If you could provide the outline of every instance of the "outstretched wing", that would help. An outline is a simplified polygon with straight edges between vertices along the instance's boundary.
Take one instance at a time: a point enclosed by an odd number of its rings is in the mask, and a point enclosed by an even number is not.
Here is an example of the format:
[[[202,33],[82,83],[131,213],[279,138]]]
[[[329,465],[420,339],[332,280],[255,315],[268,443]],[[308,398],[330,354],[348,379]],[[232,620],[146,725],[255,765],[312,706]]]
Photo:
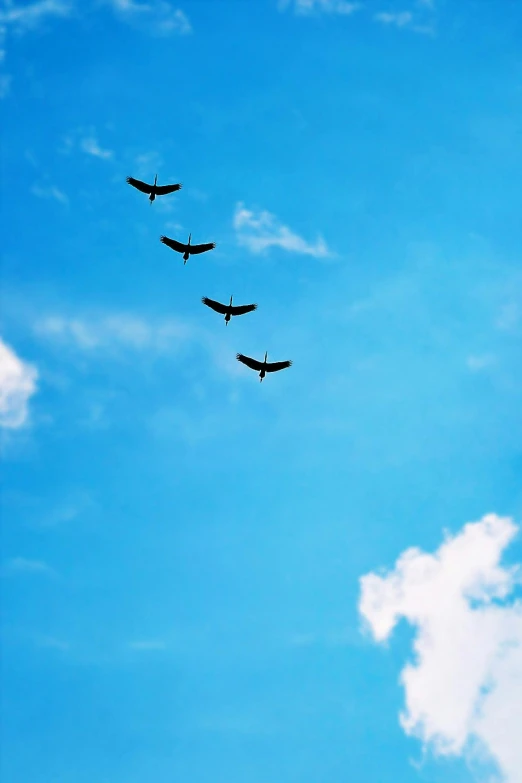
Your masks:
[[[238,353],[236,356],[237,360],[244,364],[248,367],[256,371],[260,371],[263,367],[263,363],[251,358],[244,355]]]
[[[179,190],[182,188],[182,184],[181,183],[175,184],[160,186],[156,186],[156,195],[166,195]]]
[[[127,183],[131,185],[139,190],[144,193],[150,194],[152,190],[151,186],[137,179],[130,177],[126,178]]]
[[[215,248],[215,243],[205,243],[207,244],[193,245],[189,245],[189,250],[190,254],[199,254],[210,250]]]
[[[285,361],[281,362],[267,363],[266,368],[266,372],[274,372],[288,368],[292,365],[292,361]]]
[[[257,304],[252,304],[248,305],[238,306],[233,306],[230,310],[232,316],[237,316],[245,314],[253,311],[257,309]]]
[[[224,315],[227,311],[227,306],[216,301],[210,299],[204,296],[201,301],[207,306],[219,313]]]
[[[177,252],[184,253],[187,248],[187,246],[177,241],[166,236],[161,235],[160,240],[161,242]]]

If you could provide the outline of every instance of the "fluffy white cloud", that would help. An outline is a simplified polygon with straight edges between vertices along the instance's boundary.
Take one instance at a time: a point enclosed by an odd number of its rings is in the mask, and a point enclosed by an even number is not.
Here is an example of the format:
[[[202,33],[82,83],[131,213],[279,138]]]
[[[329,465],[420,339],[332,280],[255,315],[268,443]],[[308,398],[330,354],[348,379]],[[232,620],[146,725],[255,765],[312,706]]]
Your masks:
[[[36,369],[32,366],[23,362],[8,345],[6,345],[0,337],[0,426],[7,428],[19,428],[26,422],[28,414],[28,400],[36,392],[36,382],[38,375]]]
[[[319,236],[314,244],[309,243],[286,226],[281,224],[272,214],[266,211],[255,213],[249,210],[240,202],[236,206],[233,222],[238,243],[254,253],[260,253],[271,247],[278,247],[290,252],[298,253],[318,257],[328,257],[330,253],[324,240]]]
[[[391,572],[381,575],[371,573],[361,578],[360,610],[376,640],[382,642],[388,639],[397,623],[404,617],[415,629],[414,661],[407,663],[400,676],[405,692],[405,710],[399,719],[406,733],[416,736],[440,754],[463,754],[471,756],[486,751],[498,765],[504,780],[510,783],[522,783],[522,744],[519,739],[522,722],[522,602],[512,597],[520,578],[520,569],[504,567],[500,564],[502,553],[519,530],[510,519],[487,514],[480,522],[467,524],[457,536],[447,538],[434,554],[427,554],[415,548],[409,549],[400,556]]]

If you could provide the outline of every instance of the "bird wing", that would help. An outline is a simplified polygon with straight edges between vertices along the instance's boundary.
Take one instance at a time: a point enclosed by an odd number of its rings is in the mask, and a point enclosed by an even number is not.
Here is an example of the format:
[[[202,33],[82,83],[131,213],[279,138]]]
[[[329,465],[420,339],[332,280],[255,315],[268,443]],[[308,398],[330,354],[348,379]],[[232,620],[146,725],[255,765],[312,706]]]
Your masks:
[[[257,304],[249,304],[251,305],[235,306],[231,306],[230,311],[232,316],[237,316],[245,314],[253,311],[257,309]]]
[[[227,311],[227,306],[216,301],[210,299],[206,297],[202,297],[202,302],[207,306],[219,313],[224,315]]]
[[[144,193],[150,194],[152,190],[151,186],[137,179],[130,177],[126,178],[127,183],[131,185],[139,190]]]
[[[156,186],[156,195],[166,195],[173,192],[180,190],[182,188],[182,184],[180,182],[179,184],[175,184],[160,186]]]
[[[236,356],[237,360],[244,364],[248,367],[259,372],[263,366],[263,363],[251,358],[244,355],[238,353]]]
[[[177,252],[184,253],[187,248],[187,246],[177,241],[166,236],[161,235],[160,240],[161,242]]]
[[[215,248],[215,243],[205,243],[207,244],[193,245],[189,245],[189,250],[190,254],[199,254],[210,250]]]
[[[285,361],[281,362],[267,363],[266,368],[266,372],[274,372],[288,368],[292,365],[292,361]]]

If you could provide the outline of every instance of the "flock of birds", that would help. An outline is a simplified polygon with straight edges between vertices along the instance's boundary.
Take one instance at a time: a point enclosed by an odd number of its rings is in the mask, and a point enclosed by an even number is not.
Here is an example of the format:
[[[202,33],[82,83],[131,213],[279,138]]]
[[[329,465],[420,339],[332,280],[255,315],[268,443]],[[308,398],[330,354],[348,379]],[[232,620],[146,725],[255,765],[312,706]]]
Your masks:
[[[240,353],[236,355],[237,360],[258,373],[261,382],[267,373],[275,372],[291,367],[292,361],[267,362],[268,353],[266,351],[263,362]],[[239,305],[233,305],[233,298],[231,295],[229,304],[224,304],[206,297],[202,297],[202,303],[213,310],[225,316],[225,323],[227,326],[231,318],[249,313],[257,309],[257,304]],[[159,240],[168,247],[177,252],[183,254],[184,266],[191,255],[195,255],[215,249],[215,243],[191,244],[191,233],[186,244],[162,235]],[[157,174],[152,185],[128,176],[126,182],[148,196],[151,204],[158,196],[168,195],[181,189],[182,184],[157,185]]]

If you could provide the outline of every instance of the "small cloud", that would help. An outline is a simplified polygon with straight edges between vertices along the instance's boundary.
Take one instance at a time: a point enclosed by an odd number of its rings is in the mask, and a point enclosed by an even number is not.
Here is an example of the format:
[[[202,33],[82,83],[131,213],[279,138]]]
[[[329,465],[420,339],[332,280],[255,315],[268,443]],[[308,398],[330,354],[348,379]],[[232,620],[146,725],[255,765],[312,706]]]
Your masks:
[[[374,17],[375,20],[385,25],[395,26],[400,28],[409,26],[413,20],[413,16],[411,12],[404,11],[406,12],[384,12],[376,13]]]
[[[22,361],[8,345],[0,337],[0,426],[13,429],[20,428],[26,423],[28,416],[28,401],[37,389],[36,382],[38,377],[38,373],[35,367]]]
[[[430,13],[428,23],[423,23],[417,19],[416,15],[409,11],[403,11],[401,12],[379,12],[374,15],[374,20],[384,25],[401,29],[407,29],[420,34],[430,35],[434,35],[435,31],[432,21],[434,15]],[[428,10],[432,10],[433,6],[428,3],[420,3]],[[421,19],[426,18],[426,14],[419,12]]]
[[[69,651],[71,646],[69,642],[54,637],[48,636],[37,636],[34,641],[37,646],[42,648],[53,649],[64,653]]]
[[[39,198],[48,199],[53,199],[65,205],[69,205],[69,199],[65,193],[54,186],[42,186],[38,184],[34,184],[31,189],[32,194]]]
[[[98,318],[86,319],[51,316],[42,319],[36,323],[35,330],[38,335],[56,341],[67,344],[86,351],[115,349],[119,347],[137,351],[155,350],[159,351],[171,349],[185,342],[190,336],[188,325],[170,318],[159,322],[151,322],[135,316],[124,314],[118,314]]]
[[[358,2],[349,2],[346,0],[292,0],[282,0],[279,4],[279,9],[284,10],[291,4],[295,12],[298,15],[331,14],[348,16],[361,9],[362,5]]]
[[[485,354],[483,355],[472,355],[466,358],[466,362],[468,369],[472,372],[479,372],[489,367],[494,364],[495,358],[490,354]]]
[[[186,35],[192,32],[192,28],[189,19],[181,9],[175,8],[166,0],[150,0],[150,2],[136,2],[136,0],[109,0],[116,14],[124,21],[150,33],[161,36],[166,36],[174,34],[181,35]]]
[[[56,571],[51,567],[42,561],[28,559],[21,557],[17,557],[8,561],[4,567],[4,573],[35,575],[42,575],[50,577],[56,577],[57,575]]]
[[[147,652],[148,651],[160,651],[166,649],[166,643],[160,640],[140,640],[138,641],[134,641],[129,643],[129,647],[134,650]]]
[[[0,77],[0,99],[4,99],[9,95],[11,87],[12,76],[8,74],[2,74]]]
[[[315,243],[309,243],[289,228],[278,221],[276,217],[267,211],[255,212],[247,210],[241,202],[236,205],[233,223],[238,244],[247,247],[252,253],[261,253],[271,247],[278,247],[289,252],[308,255],[318,258],[324,258],[330,256],[331,254],[323,238],[319,236]]]
[[[89,155],[105,160],[111,159],[113,156],[113,151],[107,149],[103,149],[98,142],[97,138],[93,135],[90,135],[80,140],[80,147],[82,151]]]
[[[47,17],[66,17],[70,15],[73,9],[72,3],[65,0],[42,0],[26,5],[19,5],[9,1],[5,3],[5,9],[0,11],[0,25],[11,26],[18,31],[23,31],[37,28]]]

